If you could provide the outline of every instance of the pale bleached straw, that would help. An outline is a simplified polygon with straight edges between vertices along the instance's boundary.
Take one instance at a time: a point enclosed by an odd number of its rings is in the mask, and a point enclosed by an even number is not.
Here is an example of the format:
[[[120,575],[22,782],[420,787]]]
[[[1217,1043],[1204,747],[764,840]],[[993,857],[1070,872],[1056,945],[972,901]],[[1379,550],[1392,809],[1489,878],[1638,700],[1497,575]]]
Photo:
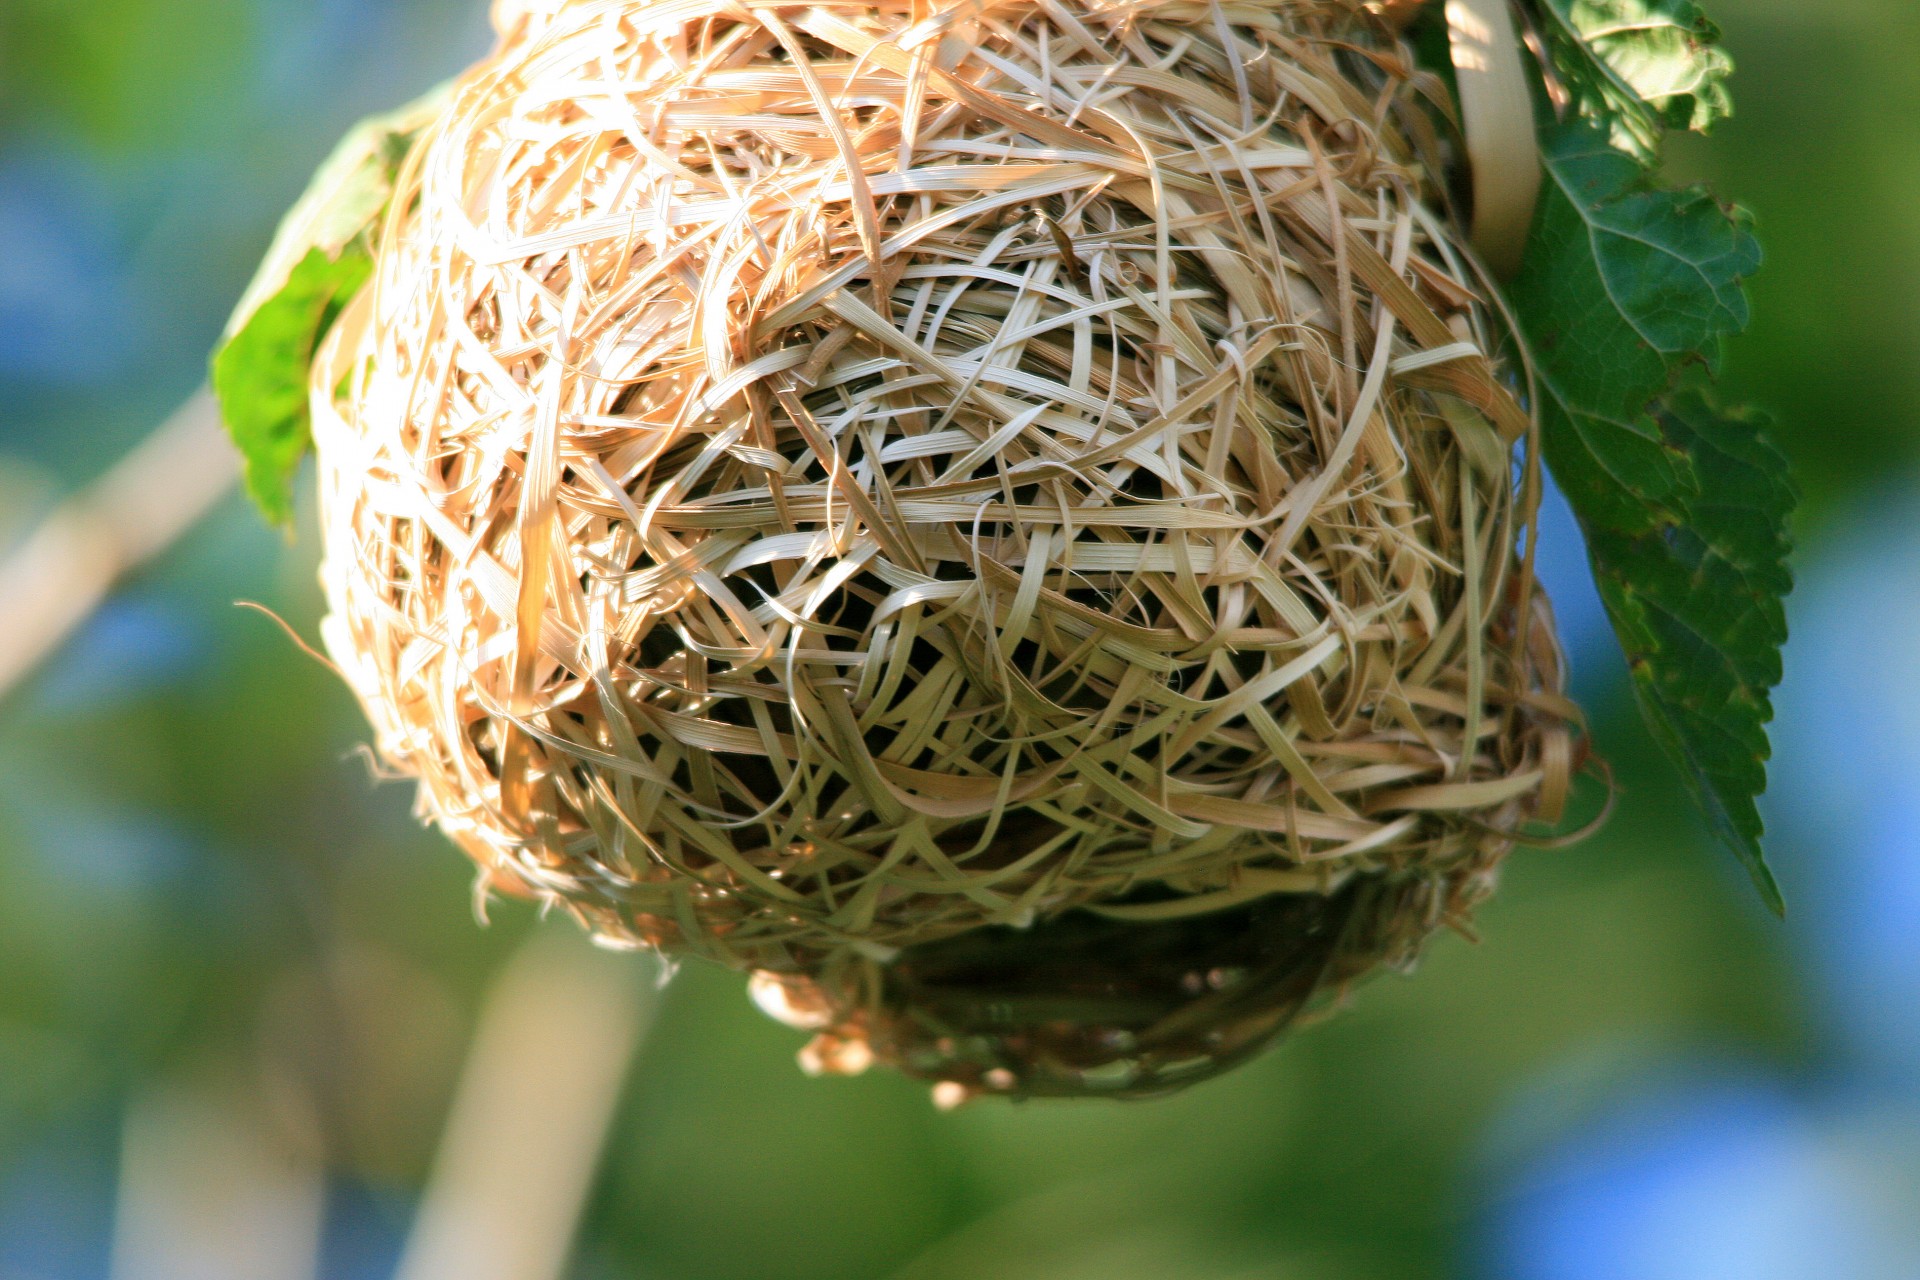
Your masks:
[[[368,708],[384,756],[420,778],[422,809],[481,863],[488,885],[557,898],[599,932],[783,974],[842,974],[983,924],[1032,922],[1081,906],[1162,919],[1378,878],[1408,915],[1366,959],[1395,958],[1481,897],[1516,832],[1554,818],[1579,754],[1546,605],[1516,566],[1533,426],[1493,354],[1502,338],[1440,196],[1446,164],[1405,52],[1358,2],[980,1],[965,4],[550,0],[501,5],[502,49],[468,76],[403,171],[373,286],[348,310],[316,363],[314,405],[326,535],[327,645]]]

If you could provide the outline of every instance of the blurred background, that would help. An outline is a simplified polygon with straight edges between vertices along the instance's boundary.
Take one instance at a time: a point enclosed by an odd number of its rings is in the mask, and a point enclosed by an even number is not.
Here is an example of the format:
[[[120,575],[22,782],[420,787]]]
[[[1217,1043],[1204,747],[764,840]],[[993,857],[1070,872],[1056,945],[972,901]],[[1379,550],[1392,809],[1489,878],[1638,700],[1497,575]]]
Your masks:
[[[1344,1014],[1235,1074],[1168,1102],[932,1109],[923,1088],[890,1076],[810,1082],[793,1065],[798,1038],[754,1011],[737,976],[691,965],[662,988],[642,958],[604,956],[510,903],[477,928],[466,863],[410,817],[410,790],[369,770],[363,725],[342,686],[246,599],[315,634],[313,531],[282,538],[232,495],[0,700],[0,1280],[279,1280],[472,1277],[686,1280],[1732,1280],[1914,1280],[1920,1276],[1920,509],[1920,9],[1905,0],[1715,0],[1736,63],[1737,118],[1670,157],[1675,178],[1707,180],[1757,211],[1768,253],[1751,332],[1728,352],[1726,392],[1770,409],[1804,486],[1793,638],[1778,709],[1770,846],[1791,907],[1785,924],[1766,916],[1728,855],[1710,846],[1640,724],[1565,511],[1551,512],[1541,549],[1599,745],[1622,781],[1616,820],[1584,846],[1517,856],[1473,943],[1439,940],[1415,980],[1376,979]],[[206,356],[280,214],[345,127],[448,76],[486,48],[478,0],[0,0],[0,556],[167,417],[203,381]],[[20,624],[20,600],[0,597],[0,633]]]

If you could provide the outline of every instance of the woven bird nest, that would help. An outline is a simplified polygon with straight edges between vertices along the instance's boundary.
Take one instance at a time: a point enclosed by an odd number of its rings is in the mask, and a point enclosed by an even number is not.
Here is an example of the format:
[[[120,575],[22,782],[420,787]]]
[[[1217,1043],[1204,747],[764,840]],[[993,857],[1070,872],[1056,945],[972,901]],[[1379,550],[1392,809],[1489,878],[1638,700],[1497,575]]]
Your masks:
[[[483,884],[562,902],[600,936],[755,969],[764,1004],[822,1032],[815,1064],[850,1069],[873,1055],[961,1090],[1136,1093],[1180,1084],[1239,1059],[1324,994],[1466,916],[1524,825],[1558,818],[1577,750],[1549,613],[1517,551],[1537,484],[1529,419],[1495,361],[1503,334],[1443,196],[1445,94],[1364,6],[1339,0],[897,3],[550,0],[500,5],[501,50],[470,73],[404,165],[373,282],[335,327],[314,369],[331,651],[365,703],[385,758],[420,779],[422,808],[481,865]]]

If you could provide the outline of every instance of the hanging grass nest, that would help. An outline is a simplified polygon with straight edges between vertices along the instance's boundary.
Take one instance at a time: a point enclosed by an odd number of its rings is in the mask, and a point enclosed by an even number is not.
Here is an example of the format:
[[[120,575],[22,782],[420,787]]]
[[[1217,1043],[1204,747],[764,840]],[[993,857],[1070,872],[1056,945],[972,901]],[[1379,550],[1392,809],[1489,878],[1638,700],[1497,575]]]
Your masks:
[[[1549,612],[1517,550],[1535,502],[1530,423],[1494,353],[1504,333],[1443,195],[1445,94],[1365,6],[1343,0],[836,3],[526,0],[500,5],[501,50],[468,75],[404,164],[372,281],[332,331],[313,373],[332,651],[372,716],[383,756],[420,780],[422,809],[479,862],[484,883],[562,903],[600,936],[751,969],[764,1006],[820,1033],[812,1064],[847,1071],[877,1058],[965,1093],[1157,1092],[1231,1065],[1355,976],[1410,959],[1432,930],[1464,920],[1523,827],[1558,818],[1578,751]]]

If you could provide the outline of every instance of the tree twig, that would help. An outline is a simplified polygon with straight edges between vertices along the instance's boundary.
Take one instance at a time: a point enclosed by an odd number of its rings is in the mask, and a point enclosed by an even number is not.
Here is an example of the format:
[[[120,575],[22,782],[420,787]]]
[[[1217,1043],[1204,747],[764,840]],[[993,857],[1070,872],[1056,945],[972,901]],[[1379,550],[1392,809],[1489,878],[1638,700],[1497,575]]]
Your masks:
[[[111,1280],[315,1280],[319,1263],[326,1182],[315,1139],[303,1139],[301,1117],[277,1114],[251,1083],[230,1071],[161,1081],[144,1087],[130,1102],[124,1132],[111,1257]]]
[[[430,1182],[397,1275],[398,1280],[560,1280],[630,1063],[650,1023],[657,998],[651,963],[634,956],[597,952],[576,936],[544,932],[510,961],[489,995],[444,1133]]]
[[[58,506],[0,565],[0,697],[12,689],[92,614],[119,581],[178,541],[231,488],[239,472],[239,459],[224,435],[213,397],[204,388],[102,477]]]

